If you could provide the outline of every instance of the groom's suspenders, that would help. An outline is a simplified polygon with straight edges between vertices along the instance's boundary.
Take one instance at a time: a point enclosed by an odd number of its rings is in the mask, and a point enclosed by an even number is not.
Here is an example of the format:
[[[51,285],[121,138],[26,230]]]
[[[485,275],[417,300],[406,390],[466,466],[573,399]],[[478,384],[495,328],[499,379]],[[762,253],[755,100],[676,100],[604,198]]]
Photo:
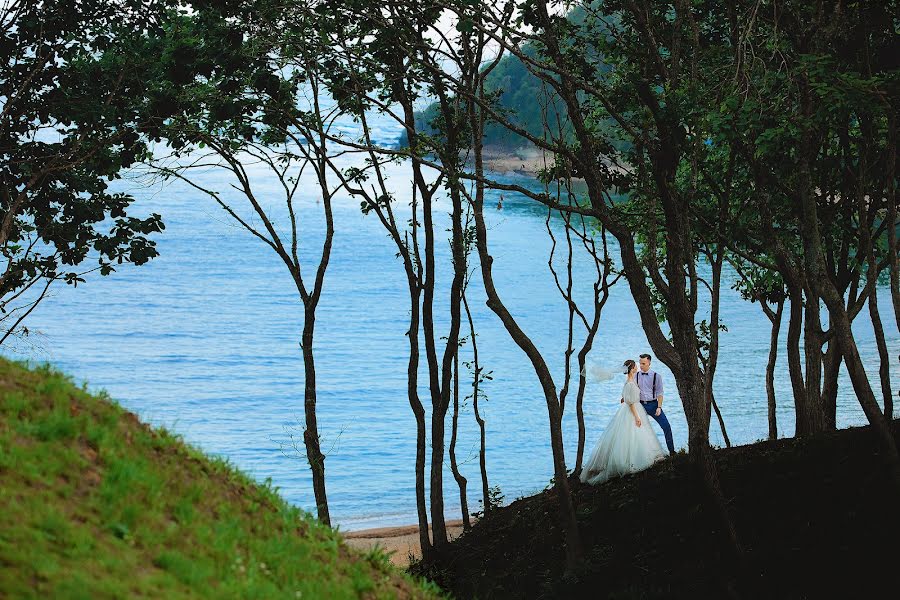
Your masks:
[[[656,390],[657,388],[657,373],[654,371],[653,379],[652,384],[652,396],[651,400],[646,402],[651,402],[658,399],[657,398]]]

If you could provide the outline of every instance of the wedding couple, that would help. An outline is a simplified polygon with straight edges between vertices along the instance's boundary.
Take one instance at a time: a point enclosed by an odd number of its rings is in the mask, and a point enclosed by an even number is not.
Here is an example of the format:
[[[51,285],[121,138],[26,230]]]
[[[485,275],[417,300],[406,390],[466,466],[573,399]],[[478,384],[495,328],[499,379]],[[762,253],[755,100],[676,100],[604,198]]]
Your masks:
[[[580,474],[580,480],[585,483],[598,484],[611,478],[637,472],[647,468],[657,461],[665,458],[661,445],[649,422],[648,415],[652,417],[663,430],[669,453],[674,454],[674,444],[670,425],[662,409],[663,393],[662,377],[650,369],[651,359],[650,354],[641,354],[639,369],[634,360],[625,360],[623,367],[627,378],[620,401],[622,405],[610,422]]]

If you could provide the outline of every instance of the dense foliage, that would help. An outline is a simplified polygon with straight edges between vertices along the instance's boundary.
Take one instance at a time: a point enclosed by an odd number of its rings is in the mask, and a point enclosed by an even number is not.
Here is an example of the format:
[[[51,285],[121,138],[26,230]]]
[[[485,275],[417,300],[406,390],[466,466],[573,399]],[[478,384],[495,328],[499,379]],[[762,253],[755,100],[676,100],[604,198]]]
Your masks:
[[[102,274],[109,274],[120,262],[143,264],[158,254],[148,235],[163,229],[160,215],[138,218],[126,213],[135,198],[127,192],[115,191],[111,183],[148,154],[147,128],[160,116],[146,94],[156,59],[142,52],[144,41],[160,35],[172,3],[157,0],[141,2],[7,0],[0,9],[0,55],[0,94],[3,109],[0,119],[0,246],[6,263],[0,276],[0,307],[4,307],[16,293],[33,284],[61,279],[73,284],[81,281],[82,263],[91,257]]]

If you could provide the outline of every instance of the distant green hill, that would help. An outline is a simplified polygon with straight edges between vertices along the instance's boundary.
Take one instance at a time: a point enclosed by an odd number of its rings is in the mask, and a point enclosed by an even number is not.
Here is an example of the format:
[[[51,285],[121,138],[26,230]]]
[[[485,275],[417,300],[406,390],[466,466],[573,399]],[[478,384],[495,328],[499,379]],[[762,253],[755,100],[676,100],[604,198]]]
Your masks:
[[[541,137],[545,129],[545,122],[556,125],[558,116],[566,136],[571,132],[563,103],[552,87],[531,73],[521,59],[511,54],[506,54],[485,80],[485,88],[488,93],[500,91],[497,108],[514,124],[536,137]],[[485,129],[484,145],[496,149],[512,149],[532,145],[528,140],[495,123],[488,123]],[[439,106],[434,102],[424,110],[415,114],[418,130],[431,134],[435,132],[431,124],[438,114]],[[578,7],[568,14],[568,19],[579,26],[585,23],[585,12],[582,7]],[[537,50],[531,43],[523,46],[523,53],[529,57],[537,57]],[[407,136],[405,130],[398,140],[398,146],[407,145]]]
[[[523,128],[531,134],[540,137],[545,129],[542,111],[546,110],[549,119],[553,122],[557,114],[565,114],[561,102],[551,88],[531,73],[518,57],[506,55],[488,76],[485,82],[485,91],[492,92],[502,90],[499,100],[499,107],[514,124]],[[495,123],[488,123],[485,129],[485,145],[496,148],[517,148],[531,144],[526,139]],[[417,130],[430,134],[435,132],[431,124],[438,114],[439,108],[437,103],[433,103],[424,110],[416,113]],[[407,135],[405,129],[398,140],[398,146],[407,145]],[[534,50],[529,45],[525,50],[532,55]]]
[[[62,375],[46,367],[31,369],[0,357],[0,598],[255,598],[259,599],[434,598],[437,590],[396,571],[381,552],[359,554],[345,546],[339,534],[284,501],[271,486],[258,484],[221,459],[211,458],[166,431],[149,427],[103,395],[90,395]]]

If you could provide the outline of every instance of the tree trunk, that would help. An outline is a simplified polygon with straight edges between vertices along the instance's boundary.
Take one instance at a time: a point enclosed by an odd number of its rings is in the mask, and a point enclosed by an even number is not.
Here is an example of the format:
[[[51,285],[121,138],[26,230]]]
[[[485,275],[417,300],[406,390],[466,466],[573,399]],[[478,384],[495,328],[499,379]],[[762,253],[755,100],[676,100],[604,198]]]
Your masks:
[[[454,357],[453,390],[453,405],[451,435],[451,439],[449,447],[449,454],[452,473],[459,487],[461,515],[464,526],[464,530],[468,531],[471,526],[469,516],[469,512],[466,489],[467,487],[467,479],[460,473],[456,457],[456,446],[458,430],[459,404],[459,388],[458,355]]]
[[[897,492],[900,493],[900,458],[889,422],[881,411],[876,401],[854,339],[848,318],[841,298],[832,289],[826,299],[829,303],[829,308],[836,313],[833,326],[836,330],[835,335],[840,345],[856,396],[878,438],[883,450],[888,468]]]
[[[678,215],[675,211],[682,208],[670,197],[667,233],[667,263],[666,267],[670,296],[668,319],[670,325],[672,345],[680,358],[680,369],[673,370],[685,410],[688,426],[689,453],[703,489],[724,533],[727,547],[736,565],[742,564],[743,550],[732,520],[728,512],[709,438],[709,432],[712,410],[712,388],[717,360],[718,344],[718,310],[722,256],[717,257],[713,271],[714,280],[710,316],[710,352],[705,373],[701,371],[698,361],[698,342],[695,323],[696,307],[686,293],[684,265],[694,258],[690,250],[691,238],[684,229],[686,223],[684,214]],[[633,247],[626,254],[632,259]]]
[[[487,229],[483,215],[483,201],[476,199],[475,207],[476,231],[479,254],[485,288],[488,298],[487,304],[498,316],[515,342],[527,355],[541,383],[547,405],[554,469],[554,479],[560,510],[561,523],[565,533],[567,566],[572,569],[581,562],[583,554],[574,507],[569,487],[564,452],[560,410],[555,385],[546,363],[533,343],[520,328],[501,300],[494,286],[491,272],[493,259],[487,248]]]
[[[434,544],[437,549],[448,543],[444,514],[443,491],[443,458],[446,414],[451,401],[451,384],[454,360],[459,350],[459,334],[461,319],[461,299],[466,270],[465,242],[462,230],[462,203],[458,167],[460,146],[459,142],[458,107],[452,103],[439,76],[433,79],[434,90],[437,94],[443,119],[446,142],[440,159],[446,170],[447,186],[452,204],[452,238],[451,242],[453,274],[449,297],[450,327],[440,367],[440,381],[437,380],[437,362],[433,329],[432,307],[436,273],[434,262],[434,238],[431,202],[423,203],[424,225],[426,232],[426,278],[424,315],[426,319],[426,339],[429,367],[431,372],[432,422],[431,505]]]
[[[828,275],[822,252],[815,193],[813,188],[811,164],[816,155],[815,132],[808,125],[802,130],[797,150],[797,213],[805,274],[804,290],[806,294],[804,329],[806,372],[806,400],[803,413],[803,431],[807,434],[816,434],[824,429],[824,414],[821,403],[821,349],[823,340],[820,305],[824,280]],[[813,101],[807,81],[802,76],[799,81],[801,109],[803,115],[808,116],[812,114]]]
[[[822,372],[822,344],[823,334],[821,322],[821,312],[819,298],[815,292],[808,289],[808,294],[805,306],[804,331],[804,347],[806,387],[806,399],[803,405],[802,417],[803,421],[803,430],[806,435],[813,435],[825,431],[825,416],[822,401],[822,390],[821,386]]]
[[[567,302],[567,330],[566,349],[564,353],[564,382],[559,394],[560,416],[564,415],[566,401],[569,391],[571,379],[571,361],[574,350],[573,346],[574,334],[574,322],[576,305],[572,296],[573,281],[572,268],[573,253],[570,218],[564,215],[567,254],[566,258],[567,286],[562,296]],[[546,226],[555,247],[555,239],[552,233],[551,219],[552,209],[548,211]],[[556,276],[552,262],[553,256],[551,251],[549,266],[552,273]]]
[[[885,335],[877,303],[877,289],[873,289],[868,299],[869,310],[872,322],[879,355],[879,374],[883,400],[884,410],[884,415],[889,421],[893,419],[893,401],[890,378],[890,359],[885,339]]]
[[[695,309],[690,303],[685,283],[687,275],[683,269],[687,260],[694,260],[685,245],[690,243],[692,236],[685,233],[685,214],[675,215],[673,209],[667,219],[667,272],[669,309],[668,318],[672,340],[667,339],[660,328],[652,298],[647,288],[646,277],[636,251],[636,244],[630,231],[611,220],[603,223],[619,242],[624,272],[639,310],[643,327],[654,353],[672,370],[682,401],[688,425],[688,449],[700,484],[707,494],[707,499],[718,519],[736,564],[741,563],[743,551],[734,525],[728,513],[708,438],[712,404],[707,399],[703,376],[698,363],[698,343],[695,326]],[[588,175],[586,179],[590,187],[599,184]],[[659,186],[670,188],[669,182]]]
[[[490,496],[490,489],[486,465],[486,422],[481,416],[479,403],[480,397],[481,368],[480,364],[474,323],[466,295],[463,294],[463,304],[468,321],[473,351],[473,409],[476,421],[479,427],[479,465],[481,478],[483,510],[485,517],[493,508]]]
[[[408,333],[410,351],[408,364],[407,385],[407,394],[409,403],[415,417],[417,434],[416,443],[415,480],[416,502],[419,527],[419,538],[423,559],[427,560],[431,558],[433,552],[429,532],[428,512],[426,504],[425,483],[426,443],[426,417],[424,407],[418,394],[419,342],[419,309],[420,291],[414,275],[408,273],[408,280],[410,299],[410,325]],[[411,263],[407,268],[412,269]]]
[[[823,362],[823,375],[822,398],[825,420],[825,428],[829,431],[833,431],[837,429],[836,420],[836,406],[839,383],[840,366],[843,359],[839,344],[832,338],[827,345],[827,349],[824,355]]]
[[[886,343],[884,330],[878,307],[877,282],[879,275],[879,270],[876,250],[877,240],[873,239],[872,230],[874,223],[874,218],[870,218],[871,204],[867,201],[865,191],[860,183],[858,194],[858,208],[860,232],[860,242],[868,248],[866,252],[867,266],[866,277],[867,287],[872,286],[867,300],[879,357],[879,377],[882,394],[884,415],[889,422],[893,419],[893,400],[890,379],[890,360]],[[866,172],[867,154],[860,157],[859,168],[861,172]],[[866,119],[866,125],[863,129],[864,134],[872,132]],[[888,223],[889,229],[895,229],[895,223]],[[889,201],[888,213],[892,212],[890,206],[893,202]],[[887,243],[890,247],[890,235]],[[893,163],[893,157],[889,160]],[[860,176],[860,182],[864,179]],[[897,259],[895,254],[892,258]]]
[[[419,326],[421,322],[426,348],[426,359],[429,376],[429,387],[432,404],[439,398],[436,351],[434,342],[433,317],[434,271],[433,232],[431,213],[432,194],[423,175],[421,160],[414,152],[411,157],[413,176],[412,229],[411,252],[394,224],[394,240],[403,259],[409,285],[411,306],[409,338],[410,354],[408,369],[408,398],[416,419],[417,431],[416,476],[416,492],[420,542],[424,561],[433,558],[435,549],[439,544],[439,533],[443,534],[442,539],[446,542],[446,530],[443,517],[443,506],[437,517],[432,512],[432,518],[435,522],[430,540],[428,518],[425,500],[426,429],[424,407],[418,395],[418,371],[420,356],[419,337]],[[400,85],[403,120],[412,146],[417,145],[416,119],[412,101],[406,94],[404,86]],[[425,235],[425,268],[423,274],[417,231],[416,190],[421,194]],[[394,67],[399,72],[403,71],[402,61]],[[433,502],[435,490],[432,486],[430,498]],[[379,164],[373,155],[371,164]]]
[[[459,191],[454,181],[451,185],[450,194],[453,206],[452,215],[452,248],[454,275],[451,285],[449,302],[450,314],[450,327],[442,360],[438,402],[433,406],[432,415],[431,507],[434,544],[437,549],[450,542],[447,535],[444,515],[443,482],[443,460],[446,414],[449,407],[451,394],[453,365],[459,350],[459,334],[461,318],[461,298],[466,266],[464,243],[462,228],[462,203]]]
[[[596,247],[592,240],[590,246],[591,254],[593,258],[599,279],[595,282],[593,291],[594,297],[594,313],[584,342],[578,354],[579,382],[576,399],[576,415],[578,431],[578,442],[575,468],[572,474],[577,477],[581,473],[584,455],[586,435],[583,406],[587,380],[586,365],[586,357],[591,350],[599,327],[602,311],[609,297],[610,284],[608,279],[610,268],[606,230],[601,227],[603,255],[603,263],[601,267],[596,251]]]
[[[443,410],[433,407],[431,423],[431,447],[432,445],[430,480],[430,507],[431,511],[433,544],[437,550],[449,542],[447,535],[444,513],[443,490],[443,464],[445,429],[444,421],[446,414]]]
[[[723,527],[728,551],[734,554],[733,558],[737,564],[741,564],[742,548],[725,502],[712,449],[709,444],[708,436],[709,418],[705,417],[705,427],[702,411],[690,409],[685,411],[688,418],[689,432],[688,444],[691,461],[697,477],[716,516],[716,521]],[[688,398],[705,398],[706,394],[703,388],[703,379],[697,371],[695,377],[682,377],[676,381],[681,397],[686,400],[685,405],[692,404]]]
[[[724,261],[724,252],[721,247],[716,250],[715,259],[711,260],[712,266],[712,280],[710,314],[710,332],[708,356],[704,362],[705,370],[704,388],[707,395],[706,401],[712,408],[716,415],[726,447],[731,447],[731,443],[727,433],[724,421],[715,398],[713,382],[716,370],[719,350],[719,332],[721,297],[721,274]],[[720,203],[720,221],[724,220],[725,203]]]
[[[487,297],[487,305],[500,319],[510,336],[529,358],[541,384],[547,406],[554,468],[554,485],[558,498],[560,514],[560,523],[564,532],[567,569],[573,570],[582,562],[583,552],[574,506],[572,501],[565,462],[560,410],[557,391],[547,364],[532,341],[522,330],[502,301],[494,285],[492,274],[493,257],[489,253],[487,241],[487,229],[483,214],[484,186],[478,181],[473,205],[476,229],[476,244],[480,261],[482,277]],[[473,107],[470,103],[469,110],[470,121],[473,125],[473,139],[476,174],[481,177],[483,173],[481,129]]]
[[[440,372],[435,344],[433,310],[435,282],[434,229],[432,214],[432,199],[426,196],[423,200],[423,226],[425,233],[425,279],[423,289],[423,300],[422,317],[429,377],[429,386],[432,406],[431,421],[430,508],[431,512],[433,545],[437,550],[448,543],[444,513],[443,498],[443,463],[445,444],[445,423],[446,411],[443,405],[439,376]]]
[[[808,194],[801,196],[801,213],[804,223],[801,229],[805,250],[812,255],[808,264],[812,268],[809,274],[811,281],[825,302],[828,309],[833,333],[840,347],[858,400],[882,447],[886,461],[886,465],[896,491],[900,494],[900,456],[889,423],[877,404],[853,335],[849,316],[842,296],[829,278],[821,276],[824,271],[823,247],[818,227],[817,208],[815,198]]]
[[[801,363],[800,344],[803,316],[803,308],[802,293],[799,288],[789,285],[790,305],[787,339],[787,355],[795,407],[795,437],[801,437],[809,433],[805,428],[805,416],[806,392]]]
[[[724,421],[719,408],[715,399],[714,394],[711,394],[711,399],[712,407],[716,415],[720,428],[726,447],[731,448],[731,443],[729,437],[727,433]]]
[[[317,400],[316,389],[316,376],[313,349],[313,343],[315,323],[315,306],[308,306],[305,311],[302,339],[302,353],[304,365],[305,381],[304,408],[305,417],[304,442],[311,471],[318,518],[323,524],[331,525],[325,485],[325,456],[321,453],[320,441],[317,425],[316,404]]]
[[[891,294],[896,326],[900,332],[900,259],[898,255],[897,222],[896,183],[895,175],[897,146],[896,131],[896,117],[890,117],[889,122],[889,145],[890,150],[888,162],[887,220],[888,244],[890,274]]]
[[[597,309],[592,327],[582,348],[578,353],[579,381],[576,399],[576,414],[578,434],[576,462],[574,468],[573,473],[576,477],[581,473],[583,462],[586,439],[586,431],[583,404],[586,387],[586,357],[592,348],[594,339],[598,328],[600,311]]]
[[[775,385],[774,381],[779,341],[779,335],[783,315],[784,303],[782,299],[778,304],[777,308],[771,320],[772,324],[770,339],[769,357],[766,369],[766,387],[768,406],[769,439],[774,440],[778,438],[777,429],[776,402]]]
[[[425,487],[426,452],[427,446],[425,409],[418,392],[418,381],[420,357],[419,334],[421,318],[422,272],[417,232],[418,212],[417,191],[425,198],[430,197],[421,174],[421,167],[413,156],[414,181],[412,186],[411,219],[411,234],[402,235],[389,202],[382,205],[364,189],[350,190],[365,198],[396,245],[398,257],[402,259],[408,287],[410,307],[409,318],[409,328],[406,333],[409,343],[409,355],[407,373],[407,398],[415,419],[416,427],[415,490],[420,548],[423,560],[431,560],[434,556],[433,545],[430,539]],[[363,128],[365,141],[381,192],[382,197],[387,197],[388,191],[378,158],[375,153],[365,111],[358,116]],[[408,103],[403,103],[404,115],[411,139],[415,139],[415,116]]]

